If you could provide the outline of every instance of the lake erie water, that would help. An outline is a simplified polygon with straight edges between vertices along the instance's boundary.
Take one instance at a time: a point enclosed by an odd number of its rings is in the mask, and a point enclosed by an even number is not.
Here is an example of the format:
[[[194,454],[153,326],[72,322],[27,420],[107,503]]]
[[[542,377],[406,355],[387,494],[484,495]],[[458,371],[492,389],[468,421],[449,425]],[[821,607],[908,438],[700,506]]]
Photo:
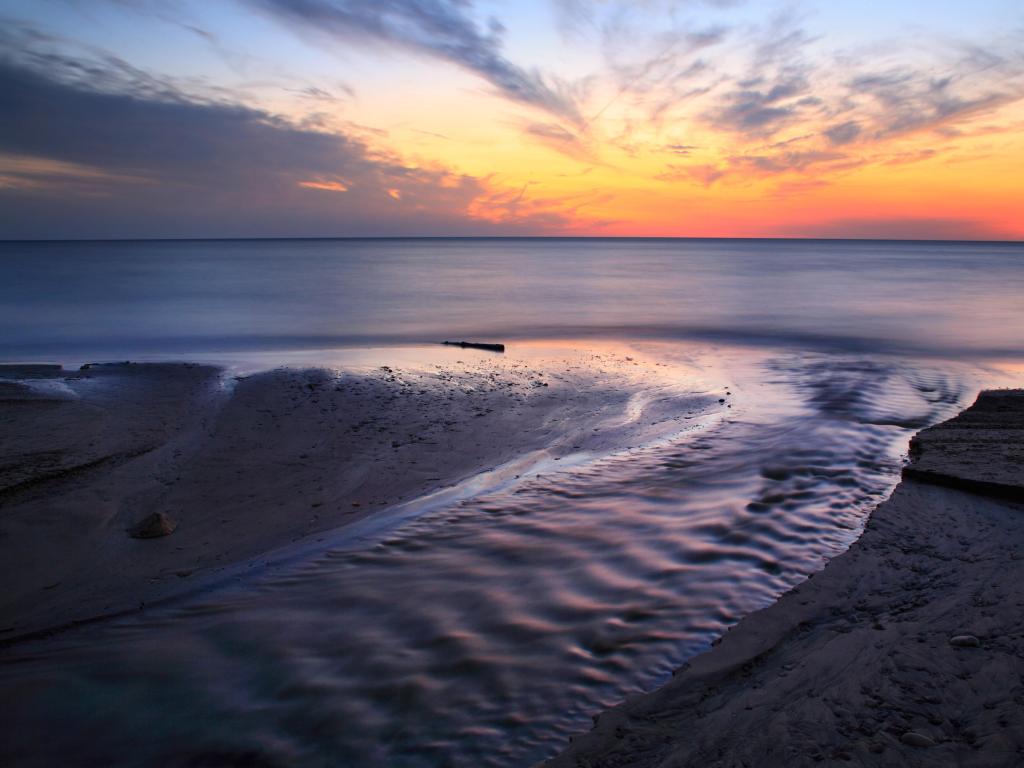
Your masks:
[[[1024,309],[1024,244],[847,241],[546,239],[326,240],[0,243],[0,359],[255,349],[279,349],[442,340],[449,337],[535,338],[597,336],[681,338],[880,351],[989,355],[1019,350]]]
[[[804,579],[855,540],[870,510],[894,488],[910,435],[968,405],[980,388],[1024,383],[1024,246],[1017,244],[770,241],[520,240],[236,241],[0,244],[0,361],[195,358],[249,361],[249,366],[376,357],[446,339],[468,338],[536,345],[620,345],[730,387],[737,397],[722,417],[696,421],[692,429],[484,490],[406,506],[395,524],[360,542],[329,536],[293,563],[161,608],[0,651],[0,692],[8,703],[0,755],[12,764],[54,765],[74,755],[85,765],[528,766],[553,754],[599,710],[659,683],[738,620]]]

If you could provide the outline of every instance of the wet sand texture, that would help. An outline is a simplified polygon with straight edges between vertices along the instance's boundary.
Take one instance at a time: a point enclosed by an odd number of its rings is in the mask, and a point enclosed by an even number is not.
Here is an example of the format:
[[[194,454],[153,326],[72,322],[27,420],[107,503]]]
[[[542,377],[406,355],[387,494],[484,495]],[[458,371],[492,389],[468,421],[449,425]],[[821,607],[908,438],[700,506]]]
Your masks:
[[[265,554],[365,518],[374,512],[454,484],[534,451],[555,459],[578,450],[601,451],[644,441],[651,420],[621,421],[631,397],[632,363],[594,356],[541,370],[495,355],[413,370],[382,368],[357,373],[322,370],[275,370],[225,382],[219,369],[190,364],[122,364],[91,366],[75,373],[51,369],[6,370],[0,385],[0,500],[0,644],[54,629],[136,610],[265,561]],[[671,425],[685,412],[668,397]]]
[[[962,415],[922,432],[915,441],[910,468],[890,499],[876,508],[861,539],[818,574],[786,594],[777,603],[742,620],[712,649],[679,670],[668,684],[599,715],[592,732],[576,738],[549,766],[660,766],[796,766],[852,764],[870,766],[1024,766],[1024,514],[1019,498],[1024,482],[1021,447],[1024,436],[1024,391],[987,391]]]

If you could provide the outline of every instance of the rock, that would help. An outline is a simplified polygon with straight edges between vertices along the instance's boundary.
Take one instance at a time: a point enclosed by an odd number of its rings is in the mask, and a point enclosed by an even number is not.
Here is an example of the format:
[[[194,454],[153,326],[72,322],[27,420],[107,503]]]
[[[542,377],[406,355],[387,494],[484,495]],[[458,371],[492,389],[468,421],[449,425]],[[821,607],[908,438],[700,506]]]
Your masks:
[[[976,648],[980,646],[980,640],[975,636],[966,634],[964,635],[958,635],[951,638],[950,637],[949,644],[955,647],[972,648]]]
[[[134,538],[155,538],[169,535],[177,528],[177,522],[170,518],[165,514],[161,512],[157,512],[149,515],[128,530],[130,536]]]
[[[936,742],[928,736],[912,731],[908,731],[900,737],[900,741],[906,745],[921,748],[925,748],[935,746]]]

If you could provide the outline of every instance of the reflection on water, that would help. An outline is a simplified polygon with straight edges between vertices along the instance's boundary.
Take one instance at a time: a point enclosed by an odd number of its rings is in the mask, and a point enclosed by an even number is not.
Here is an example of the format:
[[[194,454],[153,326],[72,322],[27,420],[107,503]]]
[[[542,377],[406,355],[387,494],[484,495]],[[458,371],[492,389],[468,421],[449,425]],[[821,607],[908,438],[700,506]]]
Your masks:
[[[498,338],[617,334],[824,345],[857,350],[940,351],[981,355],[1020,349],[1024,312],[1024,244],[707,240],[549,239],[465,240],[248,241],[0,243],[0,359],[236,350],[334,346],[350,342],[385,343],[490,335]]]
[[[956,411],[976,390],[975,376],[957,365],[793,353],[769,355],[730,371],[741,402],[725,420],[687,439],[613,455],[568,470],[532,476],[507,489],[430,510],[362,549],[330,548],[299,565],[179,605],[4,652],[0,682],[5,700],[19,703],[6,714],[0,757],[10,764],[52,765],[72,754],[87,763],[127,765],[523,766],[553,753],[596,712],[627,694],[656,685],[739,617],[765,604],[850,543],[871,507],[893,487],[909,433]]]

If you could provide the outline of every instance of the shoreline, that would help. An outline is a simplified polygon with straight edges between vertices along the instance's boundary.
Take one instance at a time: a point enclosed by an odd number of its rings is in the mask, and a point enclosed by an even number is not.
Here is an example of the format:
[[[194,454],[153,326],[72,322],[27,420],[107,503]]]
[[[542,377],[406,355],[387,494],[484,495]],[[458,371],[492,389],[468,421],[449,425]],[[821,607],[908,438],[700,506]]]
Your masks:
[[[599,714],[590,732],[573,738],[567,749],[544,765],[559,768],[571,766],[710,766],[854,764],[885,766],[926,765],[1003,766],[1024,760],[1024,682],[1019,673],[1024,651],[1024,602],[1018,585],[1024,580],[1024,510],[1020,503],[1024,482],[1024,390],[983,391],[972,406],[957,416],[920,432],[911,443],[911,462],[891,497],[873,511],[860,538],[848,550],[770,606],[743,618],[707,651],[677,670],[669,683]]]
[[[743,616],[769,604],[856,540],[871,509],[893,491],[912,431],[949,417],[969,403],[981,375],[969,368],[657,345],[586,347],[536,345],[501,357],[457,351],[413,359],[388,350],[336,368],[213,371],[176,366],[98,366],[86,376],[35,381],[43,402],[0,403],[0,421],[19,410],[40,424],[77,412],[82,427],[57,435],[78,441],[64,457],[73,467],[86,462],[81,447],[95,441],[99,457],[132,440],[181,399],[160,382],[195,380],[212,397],[206,426],[123,464],[72,476],[48,504],[19,508],[24,522],[49,528],[93,555],[71,581],[43,582],[30,596],[55,612],[109,571],[121,570],[112,588],[125,607],[122,617],[31,641],[3,643],[5,689],[26,692],[4,748],[22,762],[41,765],[74,753],[101,763],[131,753],[135,765],[175,763],[183,744],[196,744],[196,755],[231,754],[244,747],[281,764],[321,760],[373,766],[430,745],[454,764],[523,765],[553,756],[571,735],[589,726],[590,714],[661,682]],[[471,453],[469,479],[401,502],[351,509],[344,483],[351,467],[367,466],[359,482],[404,483],[431,461],[454,465],[447,439]],[[192,487],[198,504],[169,537],[133,540],[125,529],[157,502],[187,501]],[[0,519],[0,547],[46,562],[59,541],[8,536],[8,520]],[[186,576],[154,567],[162,557],[197,558],[226,543],[228,555]],[[101,525],[71,513],[70,503],[117,491],[126,496],[105,499],[116,514]],[[232,563],[239,532],[266,535],[271,548]],[[310,733],[297,713],[322,713],[336,723],[325,744]],[[278,535],[305,526],[317,512],[326,528],[297,538]],[[66,724],[60,745],[42,741],[55,715]],[[513,456],[482,467],[478,444]],[[35,428],[22,431],[50,451],[63,447]],[[333,526],[329,516],[364,512],[361,520]],[[113,707],[96,713],[87,704],[99,696]],[[185,416],[200,422],[207,410],[187,406]],[[132,751],[136,732],[147,733],[144,750]],[[61,458],[42,451],[27,466]],[[131,598],[149,589],[144,611]],[[153,555],[145,564],[129,556],[132,550]],[[126,419],[129,406],[150,420]],[[391,723],[407,724],[396,742]],[[351,429],[372,415],[382,420]],[[61,488],[44,482],[39,494]]]
[[[90,365],[79,371],[7,367],[0,374],[0,420],[10,438],[0,453],[0,541],[6,590],[0,602],[0,644],[7,645],[136,611],[188,595],[294,557],[294,553],[346,535],[364,535],[436,496],[444,498],[467,483],[475,491],[547,467],[554,469],[675,433],[722,409],[718,393],[688,391],[613,351],[531,359],[472,356],[459,349],[458,359],[442,364],[359,366],[355,369],[285,368],[231,377],[224,369],[191,363],[129,363]],[[154,514],[174,530],[152,538],[133,536],[131,531]]]

